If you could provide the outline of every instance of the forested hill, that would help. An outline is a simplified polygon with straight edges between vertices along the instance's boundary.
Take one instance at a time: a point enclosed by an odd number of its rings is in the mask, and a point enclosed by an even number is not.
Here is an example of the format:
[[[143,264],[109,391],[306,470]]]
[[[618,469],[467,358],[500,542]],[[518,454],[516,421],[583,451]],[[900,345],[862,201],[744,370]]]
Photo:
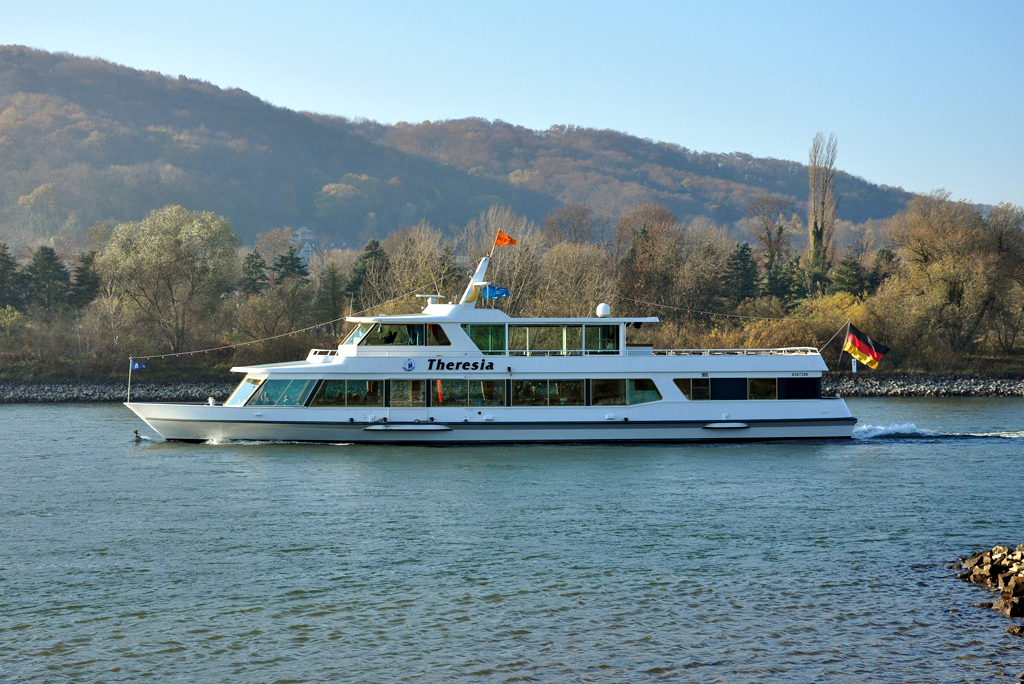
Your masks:
[[[742,155],[700,153],[615,132],[563,127],[540,131],[476,119],[394,126],[295,112],[270,105],[243,91],[222,89],[202,81],[129,68],[102,61],[5,45],[0,48],[0,241],[29,244],[60,234],[71,236],[96,223],[142,219],[150,210],[172,203],[225,215],[245,241],[276,226],[309,226],[322,240],[357,247],[366,239],[424,219],[442,229],[463,224],[497,202],[538,221],[563,202],[584,202],[610,217],[643,200],[661,201],[683,219],[702,214],[727,225],[744,216],[748,202],[770,191],[800,203],[807,197],[806,168],[798,163]],[[840,218],[855,222],[890,216],[904,207],[910,194],[840,174]]]
[[[308,226],[324,239],[361,246],[365,238],[425,219],[437,226],[460,225],[495,203],[507,204],[524,214],[541,218],[559,205],[551,196],[395,150],[323,124],[307,115],[272,106],[239,89],[225,90],[202,81],[137,70],[103,61],[10,46],[0,47],[0,239],[26,242],[83,229],[96,223],[142,219],[150,210],[175,203],[194,210],[210,210],[228,217],[237,232],[250,243],[256,233],[278,226]]]
[[[675,144],[643,139],[615,131],[559,126],[540,132],[502,122],[474,118],[389,126],[367,121],[351,122],[344,119],[321,117],[339,130],[361,133],[370,140],[461,168],[476,176],[507,180],[511,184],[551,194],[562,203],[586,203],[602,214],[614,216],[630,205],[649,200],[668,206],[680,219],[703,215],[726,225],[744,217],[749,203],[769,192],[795,202],[801,211],[808,195],[807,167],[800,163],[769,158],[758,158],[742,153],[722,154],[692,151]],[[841,219],[855,223],[890,217],[902,209],[913,195],[900,188],[880,186],[840,171],[837,175]]]

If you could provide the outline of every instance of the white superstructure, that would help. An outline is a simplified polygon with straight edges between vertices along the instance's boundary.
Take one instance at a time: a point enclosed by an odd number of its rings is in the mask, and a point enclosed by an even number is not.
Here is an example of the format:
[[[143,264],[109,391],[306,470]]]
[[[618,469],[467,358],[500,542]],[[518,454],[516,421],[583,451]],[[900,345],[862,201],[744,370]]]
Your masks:
[[[358,325],[337,349],[313,349],[304,361],[233,368],[246,376],[224,405],[129,402],[125,404],[165,439],[186,441],[241,440],[394,443],[707,441],[850,437],[856,421],[841,398],[821,398],[820,381],[826,366],[815,348],[720,350],[661,350],[627,344],[627,329],[658,322],[658,318],[611,318],[604,306],[602,317],[513,319],[499,310],[474,307],[488,285],[483,279],[489,259],[483,259],[459,304],[439,304],[433,296],[421,314],[348,318]]]

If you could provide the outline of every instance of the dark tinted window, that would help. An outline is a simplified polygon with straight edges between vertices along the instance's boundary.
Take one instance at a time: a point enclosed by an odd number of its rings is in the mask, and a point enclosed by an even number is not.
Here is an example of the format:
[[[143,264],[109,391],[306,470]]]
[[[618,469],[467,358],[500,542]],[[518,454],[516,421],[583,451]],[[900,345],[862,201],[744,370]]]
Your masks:
[[[711,378],[710,388],[712,400],[746,400],[747,396],[747,378]]]
[[[779,380],[779,399],[815,399],[820,397],[820,378],[783,378]]]

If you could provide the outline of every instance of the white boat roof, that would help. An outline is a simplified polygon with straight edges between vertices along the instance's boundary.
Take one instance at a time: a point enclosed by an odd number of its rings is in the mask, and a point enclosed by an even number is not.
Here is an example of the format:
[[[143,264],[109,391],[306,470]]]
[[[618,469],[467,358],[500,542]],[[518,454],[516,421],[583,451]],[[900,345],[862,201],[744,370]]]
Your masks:
[[[497,309],[488,309],[468,308],[460,304],[430,304],[420,313],[358,317],[347,317],[347,321],[355,323],[380,323],[413,324],[434,322],[457,323],[490,323],[501,324],[508,323],[546,325],[586,324],[593,325],[615,325],[625,323],[657,323],[661,320],[656,317],[640,317],[546,318],[514,318]]]

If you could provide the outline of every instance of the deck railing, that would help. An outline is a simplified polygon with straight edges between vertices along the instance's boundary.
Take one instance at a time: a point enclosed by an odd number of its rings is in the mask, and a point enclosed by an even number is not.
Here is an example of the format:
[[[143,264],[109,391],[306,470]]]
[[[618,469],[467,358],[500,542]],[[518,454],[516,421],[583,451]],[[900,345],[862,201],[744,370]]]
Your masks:
[[[704,356],[727,355],[816,355],[820,353],[813,347],[789,347],[785,348],[734,349],[652,349],[653,355],[682,356]]]

